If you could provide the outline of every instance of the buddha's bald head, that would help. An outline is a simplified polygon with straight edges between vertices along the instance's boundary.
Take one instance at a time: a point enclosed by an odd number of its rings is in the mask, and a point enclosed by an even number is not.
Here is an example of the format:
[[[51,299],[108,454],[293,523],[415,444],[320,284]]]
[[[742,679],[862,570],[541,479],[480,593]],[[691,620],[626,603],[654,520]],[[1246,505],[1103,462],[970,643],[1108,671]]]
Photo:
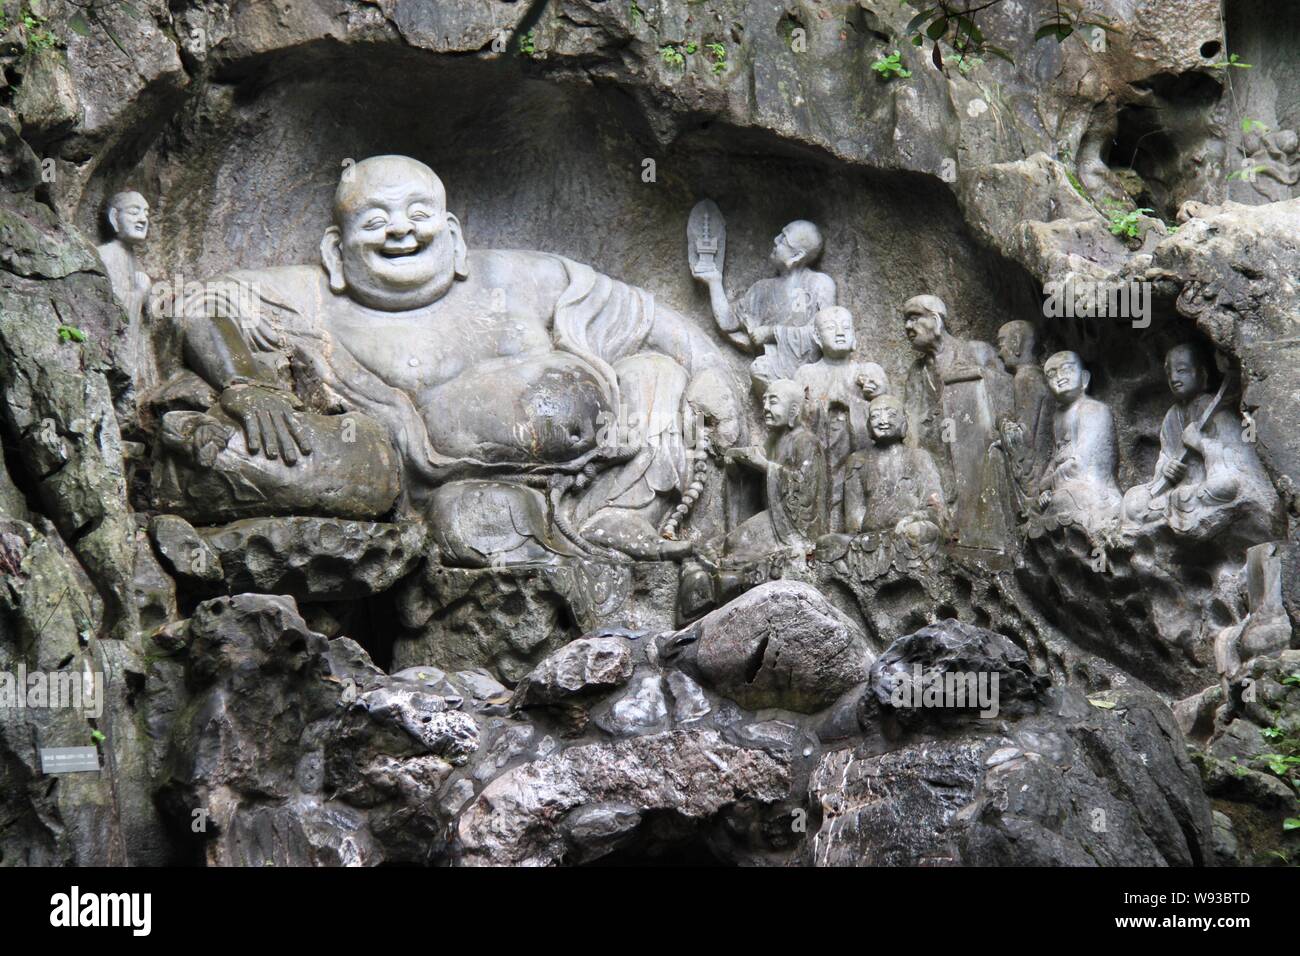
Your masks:
[[[439,210],[446,211],[446,192],[443,183],[429,166],[413,158],[396,155],[382,155],[368,158],[344,168],[335,192],[333,207],[333,223],[341,227],[347,215],[364,205],[375,195],[398,184],[420,184]]]
[[[322,241],[322,258],[334,292],[347,294],[364,305],[386,311],[402,311],[426,306],[443,295],[457,276],[465,276],[466,252],[458,220],[446,210],[446,191],[437,175],[425,164],[408,157],[386,155],[369,158],[345,168],[334,196],[333,223]]]

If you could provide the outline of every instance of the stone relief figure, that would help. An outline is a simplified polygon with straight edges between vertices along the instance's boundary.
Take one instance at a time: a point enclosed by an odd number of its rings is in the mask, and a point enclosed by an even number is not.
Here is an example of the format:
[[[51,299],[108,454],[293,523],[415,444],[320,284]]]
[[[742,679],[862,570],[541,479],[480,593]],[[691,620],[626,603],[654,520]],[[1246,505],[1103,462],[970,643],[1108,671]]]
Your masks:
[[[402,504],[428,509],[444,561],[469,566],[609,549],[579,539],[555,546],[555,531],[573,530],[565,500],[551,528],[544,520],[562,494],[592,493],[592,482],[604,466],[627,467],[627,476],[600,487],[629,514],[647,508],[646,489],[674,500],[680,493],[680,458],[675,440],[644,447],[603,447],[597,439],[601,420],[658,421],[698,379],[707,378],[736,404],[724,357],[703,333],[647,293],[566,258],[541,252],[467,249],[458,219],[448,211],[443,184],[429,167],[405,156],[377,156],[346,169],[335,194],[332,224],[321,239],[321,264],[239,271],[218,280],[253,305],[215,308],[212,294],[182,314],[186,362],[221,394],[218,402],[195,426],[224,431],[226,469],[237,474],[252,511],[316,511],[322,494],[355,483],[353,498],[337,505],[354,517],[374,516],[380,499],[366,496],[368,485],[390,482],[387,474],[366,478],[366,469],[385,465],[338,441],[338,455],[315,454],[316,434],[331,435],[347,420],[378,422],[396,452]],[[176,503],[193,472],[208,470],[175,422],[168,498]],[[628,540],[639,539],[661,509],[650,508]],[[276,352],[289,356],[291,376],[276,375]],[[595,520],[601,508],[584,501],[586,520]],[[498,514],[489,520],[480,513],[486,501]],[[243,501],[228,501],[226,511],[239,511]],[[285,479],[266,484],[267,470]]]
[[[960,339],[946,330],[947,307],[934,295],[918,295],[903,305],[904,331],[918,356],[907,374],[904,403],[914,430],[908,443],[929,451],[938,465],[957,543],[970,548],[1004,551],[1008,543],[1009,488],[1005,462],[993,446],[998,438],[997,421],[1009,411],[1010,379],[998,366],[996,352],[988,343]]]
[[[1219,675],[1224,699],[1230,710],[1240,711],[1240,694],[1233,691],[1240,680],[1243,665],[1260,656],[1276,656],[1292,645],[1292,628],[1284,605],[1282,592],[1283,562],[1279,553],[1281,546],[1275,541],[1248,547],[1246,554],[1246,592],[1248,613],[1243,620],[1220,631],[1215,640],[1214,653],[1216,669]]]
[[[124,191],[113,195],[107,204],[106,217],[114,238],[96,248],[104,265],[116,298],[126,314],[128,323],[126,353],[136,393],[140,395],[158,384],[159,375],[151,339],[150,317],[148,308],[152,279],[139,267],[138,250],[148,237],[150,207],[146,199],[137,191]]]
[[[904,442],[908,432],[907,414],[903,401],[895,396],[885,395],[873,399],[869,407],[869,427],[874,448],[851,455],[846,470],[844,510],[844,528],[848,534],[876,534],[892,536],[894,547],[909,561],[926,558],[938,550],[948,518],[939,472],[930,453],[923,448],[907,446]]]
[[[1242,147],[1246,157],[1242,165],[1251,173],[1244,179],[1251,189],[1267,203],[1291,199],[1295,186],[1300,180],[1300,137],[1295,130],[1280,129],[1266,132],[1251,131],[1244,136]]]
[[[831,477],[829,505],[832,532],[841,529],[843,507],[843,466],[850,454],[866,442],[866,400],[858,381],[864,374],[864,366],[854,360],[856,340],[852,314],[843,307],[833,306],[821,310],[814,318],[814,340],[822,352],[820,360],[797,368],[794,380],[804,391],[816,429],[826,451]]]
[[[1255,544],[1282,536],[1285,528],[1285,516],[1280,499],[1264,471],[1254,447],[1243,439],[1243,427],[1235,411],[1226,404],[1231,376],[1227,376],[1216,394],[1208,393],[1209,365],[1193,345],[1176,345],[1166,354],[1165,371],[1175,402],[1164,417],[1160,432],[1160,452],[1152,481],[1126,491],[1123,501],[1124,530],[1139,533],[1167,527],[1178,536],[1200,541],[1214,537],[1222,543]]]
[[[1006,370],[1013,376],[1011,415],[998,422],[1002,446],[1008,456],[1014,480],[1024,488],[1033,484],[1052,453],[1052,426],[1053,404],[1046,379],[1036,360],[1037,334],[1033,324],[1024,320],[1015,320],[1002,325],[997,334],[997,352]]]
[[[1048,357],[1043,370],[1056,406],[1052,421],[1052,453],[1036,485],[1036,511],[1056,524],[1078,524],[1090,530],[1097,530],[1112,522],[1117,515],[1121,497],[1116,478],[1118,466],[1118,443],[1112,413],[1106,405],[1085,393],[1091,378],[1079,356],[1072,351],[1062,351]]]
[[[781,379],[770,384],[763,398],[763,417],[769,431],[766,447],[735,447],[726,452],[727,461],[759,472],[764,476],[766,509],[748,518],[726,535],[722,551],[725,556],[742,560],[758,560],[776,551],[807,552],[826,530],[829,476],[824,448],[808,422],[804,391],[793,381]]]
[[[713,314],[720,330],[739,349],[758,356],[749,366],[754,394],[760,398],[773,380],[794,378],[798,367],[816,359],[818,351],[812,319],[821,310],[836,303],[836,287],[833,278],[812,268],[822,254],[823,240],[817,225],[801,219],[787,224],[775,238],[771,258],[779,275],[758,281],[735,303],[727,299],[721,270],[711,258],[698,257],[693,275],[708,288]]]

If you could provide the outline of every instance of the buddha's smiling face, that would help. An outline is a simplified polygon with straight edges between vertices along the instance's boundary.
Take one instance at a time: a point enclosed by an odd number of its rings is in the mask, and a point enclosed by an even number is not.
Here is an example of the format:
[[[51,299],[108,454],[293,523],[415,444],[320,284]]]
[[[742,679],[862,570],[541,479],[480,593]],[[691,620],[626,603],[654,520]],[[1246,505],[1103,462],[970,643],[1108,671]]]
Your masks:
[[[364,305],[388,311],[418,308],[438,299],[454,280],[460,238],[458,222],[447,213],[442,185],[426,166],[406,158],[380,157],[361,162],[346,173],[335,202],[335,238],[342,276],[348,294]]]

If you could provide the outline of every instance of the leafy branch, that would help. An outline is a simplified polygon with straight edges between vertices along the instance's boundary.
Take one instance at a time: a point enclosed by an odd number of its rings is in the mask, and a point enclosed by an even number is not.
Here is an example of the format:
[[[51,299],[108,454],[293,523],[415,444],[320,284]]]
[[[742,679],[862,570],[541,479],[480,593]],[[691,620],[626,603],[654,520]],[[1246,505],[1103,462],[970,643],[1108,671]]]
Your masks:
[[[964,75],[982,62],[982,57],[991,56],[1015,64],[1009,51],[988,42],[975,17],[980,13],[1003,2],[998,0],[939,0],[920,11],[910,20],[904,31],[914,46],[923,47],[928,40],[932,44],[931,59],[937,69],[945,68],[940,45],[945,42],[956,54],[959,68]],[[1053,11],[1038,27],[1034,36],[1035,41],[1052,38],[1061,43],[1087,26],[1115,33],[1116,29],[1101,15],[1083,13],[1082,8],[1062,4],[1057,0]]]

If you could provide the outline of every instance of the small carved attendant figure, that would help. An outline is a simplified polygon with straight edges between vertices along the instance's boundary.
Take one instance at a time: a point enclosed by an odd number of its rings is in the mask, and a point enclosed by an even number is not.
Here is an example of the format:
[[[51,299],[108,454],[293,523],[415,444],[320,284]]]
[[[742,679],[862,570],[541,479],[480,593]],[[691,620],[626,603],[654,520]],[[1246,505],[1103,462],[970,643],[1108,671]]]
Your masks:
[[[865,362],[858,366],[858,372],[856,383],[864,398],[868,403],[878,397],[891,393],[891,387],[887,374],[879,364],[872,362]]]
[[[855,453],[848,461],[845,488],[845,528],[849,534],[891,532],[913,552],[924,553],[937,548],[947,516],[940,477],[932,457],[925,449],[904,445],[908,429],[907,415],[902,401],[898,397],[886,395],[874,399],[869,406],[869,426],[875,448]]]
[[[1124,495],[1123,510],[1127,530],[1145,530],[1165,524],[1176,534],[1199,540],[1215,536],[1217,541],[1251,545],[1279,537],[1285,532],[1285,517],[1279,497],[1263,469],[1253,446],[1243,440],[1243,429],[1234,411],[1226,405],[1226,384],[1214,395],[1207,393],[1208,365],[1192,345],[1177,345],[1168,352],[1164,368],[1175,402],[1164,418],[1160,433],[1160,452],[1152,482],[1131,489]]]
[[[1011,456],[1013,471],[1019,481],[1032,482],[1052,454],[1052,426],[1053,404],[1045,377],[1035,360],[1036,330],[1029,321],[1015,320],[1002,325],[997,334],[997,352],[1004,366],[1013,377],[1011,417],[998,422],[1004,446]],[[1017,424],[1016,434],[1008,434]]]
[[[146,308],[153,281],[139,267],[137,249],[147,240],[149,223],[149,204],[139,192],[126,191],[112,195],[107,208],[107,222],[115,238],[96,248],[104,264],[114,292],[128,319],[126,354],[137,394],[157,384],[158,376],[154,358]]]
[[[815,339],[822,352],[822,358],[797,370],[794,380],[802,389],[810,402],[817,433],[826,450],[831,474],[830,509],[832,531],[840,530],[843,495],[843,464],[850,454],[866,440],[866,404],[857,381],[865,369],[853,359],[856,339],[851,312],[842,307],[834,306],[821,310],[814,318]]]
[[[783,548],[806,552],[825,530],[828,476],[824,449],[814,433],[804,422],[804,393],[792,380],[777,380],[770,385],[764,395],[764,420],[769,429],[767,449],[752,447],[728,449],[726,460],[765,473],[767,509],[747,519],[726,536],[724,551],[728,555],[751,559],[757,559]]]
[[[835,281],[825,274],[812,269],[822,251],[823,241],[819,228],[811,222],[800,220],[788,224],[775,238],[771,259],[778,269],[778,276],[757,281],[738,302],[728,302],[720,271],[702,258],[694,275],[709,288],[711,306],[719,328],[733,344],[747,352],[759,355],[749,367],[755,395],[761,397],[769,383],[778,379],[793,379],[798,368],[818,357],[812,318],[821,310],[836,303]]]
[[[959,339],[946,330],[947,307],[934,295],[919,295],[907,301],[903,307],[905,333],[918,356],[908,373],[904,403],[915,430],[908,443],[928,450],[934,458],[941,475],[958,543],[967,547],[1001,551],[1007,547],[1009,496],[1005,464],[991,449],[998,436],[995,423],[1009,410],[1010,379],[998,366],[996,354],[988,343]]]
[[[1057,404],[1052,426],[1053,452],[1038,483],[1037,506],[1046,514],[1053,516],[1061,523],[1078,523],[1089,529],[1097,529],[1114,518],[1121,499],[1116,477],[1118,463],[1116,431],[1110,409],[1103,403],[1085,394],[1091,376],[1076,353],[1064,350],[1053,355],[1043,364],[1048,386]]]

